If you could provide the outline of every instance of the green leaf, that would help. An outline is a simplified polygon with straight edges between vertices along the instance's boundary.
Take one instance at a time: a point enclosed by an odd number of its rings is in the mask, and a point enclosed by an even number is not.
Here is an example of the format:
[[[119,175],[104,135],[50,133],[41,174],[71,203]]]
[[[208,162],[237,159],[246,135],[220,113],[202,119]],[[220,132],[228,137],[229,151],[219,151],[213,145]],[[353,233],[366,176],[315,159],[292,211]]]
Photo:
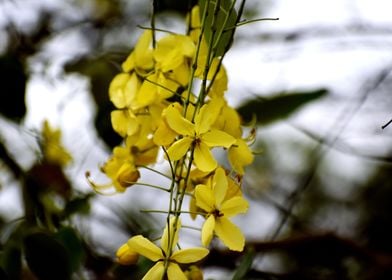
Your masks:
[[[253,248],[249,248],[243,257],[241,262],[237,268],[233,277],[232,280],[238,280],[245,279],[245,277],[247,273],[251,268],[252,263],[255,256],[255,252]]]
[[[67,280],[71,279],[71,264],[67,250],[63,244],[62,244],[50,235],[42,232],[38,232],[27,235],[24,240],[24,250],[26,261],[31,271],[41,280]]]
[[[288,117],[302,106],[310,102],[325,96],[329,91],[325,89],[317,89],[317,90],[306,92],[293,92],[285,94],[279,94],[267,99],[263,99],[259,97],[255,99],[249,100],[240,106],[237,110],[245,122],[250,122],[255,117],[258,124],[267,124]]]
[[[230,9],[232,5],[232,0],[199,0],[200,13],[201,21],[204,13],[205,8],[207,7],[207,14],[204,26],[205,26],[204,33],[207,43],[209,46],[212,40],[212,45],[215,49],[213,52],[213,57],[218,57],[223,55],[229,48],[232,42],[233,33],[235,29],[233,28],[237,22],[237,13],[234,8],[231,11]],[[219,6],[216,10],[217,4]]]
[[[57,240],[62,244],[68,253],[68,257],[70,261],[71,270],[74,272],[80,267],[85,257],[85,253],[82,241],[77,233],[73,228],[69,227],[63,227],[56,233],[55,238]]]

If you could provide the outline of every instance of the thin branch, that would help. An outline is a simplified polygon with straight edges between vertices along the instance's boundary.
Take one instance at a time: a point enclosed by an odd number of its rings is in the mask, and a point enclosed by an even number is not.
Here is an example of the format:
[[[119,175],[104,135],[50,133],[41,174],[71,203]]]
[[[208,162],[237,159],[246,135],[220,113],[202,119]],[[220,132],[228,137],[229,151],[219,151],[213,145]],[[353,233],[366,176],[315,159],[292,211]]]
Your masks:
[[[385,129],[388,125],[392,123],[392,119],[380,128]]]
[[[392,63],[379,71],[378,74],[365,81],[359,93],[360,97],[356,103],[352,104],[345,110],[342,113],[336,120],[334,124],[331,128],[331,132],[328,141],[333,148],[340,136],[355,115],[366,101],[369,95],[375,90],[383,84],[392,71]],[[288,212],[283,214],[276,228],[269,239],[273,240],[278,236],[290,217],[289,213],[291,213],[300,200],[301,196],[307,191],[316,175],[318,168],[327,152],[329,149],[323,149],[323,143],[319,142],[317,146],[314,149],[312,153],[314,160],[313,168],[312,168],[303,175],[302,182],[285,200],[284,205],[287,205],[286,210]]]

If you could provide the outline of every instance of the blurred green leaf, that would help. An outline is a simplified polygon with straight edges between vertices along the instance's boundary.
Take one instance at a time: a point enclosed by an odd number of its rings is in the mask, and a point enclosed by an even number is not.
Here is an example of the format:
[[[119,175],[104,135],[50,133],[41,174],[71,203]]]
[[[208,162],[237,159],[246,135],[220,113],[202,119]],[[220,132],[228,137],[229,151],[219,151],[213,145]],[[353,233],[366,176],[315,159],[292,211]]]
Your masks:
[[[88,194],[75,198],[69,201],[66,205],[64,210],[64,214],[67,218],[68,217],[74,214],[88,214],[90,210],[90,200],[93,195],[92,193],[88,193]]]
[[[50,235],[42,232],[38,232],[27,235],[24,240],[24,252],[27,263],[31,271],[41,280],[69,280],[71,277],[71,261],[69,258],[69,253],[63,244]]]
[[[214,57],[218,57],[223,55],[229,48],[232,42],[232,37],[234,30],[232,27],[236,26],[237,18],[237,14],[234,8],[230,11],[232,4],[232,0],[210,0],[207,9],[207,16],[205,22],[205,31],[204,29],[205,38],[208,44],[212,43],[215,48],[213,55]],[[200,17],[202,17],[206,6],[207,0],[199,0],[200,13]],[[216,5],[219,5],[219,7],[216,11]]]
[[[2,99],[0,103],[0,114],[13,121],[19,122],[26,114],[25,95],[27,76],[25,72],[24,66],[19,57],[15,54],[10,53],[0,57],[0,80],[2,96]]]
[[[317,90],[306,92],[293,92],[285,94],[279,94],[266,99],[258,97],[247,101],[238,108],[237,110],[245,122],[250,122],[255,117],[258,124],[268,124],[288,117],[302,106],[310,102],[325,96],[329,91],[325,89],[317,89]]]
[[[232,280],[238,280],[245,279],[245,277],[247,273],[251,268],[253,261],[253,260],[255,256],[255,252],[253,248],[249,248],[245,253],[243,257],[241,262],[237,268],[233,277]]]
[[[67,252],[70,262],[71,270],[74,272],[79,268],[82,262],[85,257],[85,253],[82,241],[77,233],[73,228],[69,227],[63,227],[56,233],[55,238],[63,245]]]

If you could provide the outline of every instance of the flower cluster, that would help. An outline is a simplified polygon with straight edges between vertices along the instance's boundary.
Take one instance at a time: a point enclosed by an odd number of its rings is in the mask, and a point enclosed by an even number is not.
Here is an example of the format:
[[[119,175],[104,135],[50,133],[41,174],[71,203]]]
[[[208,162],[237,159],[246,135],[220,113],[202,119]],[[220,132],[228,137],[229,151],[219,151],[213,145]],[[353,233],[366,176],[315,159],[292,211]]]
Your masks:
[[[190,265],[203,259],[208,253],[207,247],[216,235],[230,250],[242,251],[246,242],[240,230],[229,218],[247,211],[248,204],[241,192],[241,179],[244,174],[244,167],[252,163],[253,155],[248,145],[253,136],[244,137],[240,117],[234,108],[230,107],[225,98],[228,82],[226,72],[222,62],[223,56],[214,56],[211,44],[205,37],[203,29],[204,16],[199,14],[199,9],[196,5],[188,18],[189,29],[186,35],[165,32],[159,33],[155,30],[147,30],[143,32],[132,52],[122,64],[122,71],[112,80],[109,90],[109,98],[116,108],[111,114],[111,120],[114,130],[124,138],[123,144],[113,149],[112,157],[100,168],[110,179],[110,184],[98,185],[90,181],[94,189],[100,193],[111,189],[117,192],[123,192],[129,187],[138,183],[140,175],[139,169],[155,163],[159,152],[163,153],[170,167],[172,182],[169,191],[170,208],[167,212],[168,217],[166,227],[161,237],[160,247],[141,235],[135,236],[119,248],[117,255],[120,264],[131,264],[137,262],[139,254],[156,262],[143,279],[186,279],[193,275],[202,275],[198,269]],[[205,219],[201,232],[201,241],[202,247],[176,250],[181,223],[180,215],[184,215],[183,202],[185,194],[190,196],[189,212],[194,219],[198,214]],[[230,165],[225,167],[219,164],[212,150],[220,149],[226,153]],[[188,264],[188,270],[183,272],[179,264]]]

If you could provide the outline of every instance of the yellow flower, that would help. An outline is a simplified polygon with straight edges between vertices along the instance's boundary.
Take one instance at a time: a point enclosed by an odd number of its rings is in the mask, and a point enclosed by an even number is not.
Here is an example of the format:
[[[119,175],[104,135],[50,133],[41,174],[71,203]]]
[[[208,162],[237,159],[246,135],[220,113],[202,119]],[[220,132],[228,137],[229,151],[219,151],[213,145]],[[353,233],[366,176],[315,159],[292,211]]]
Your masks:
[[[221,99],[213,99],[207,104],[203,105],[195,118],[195,122],[193,123],[183,117],[178,110],[168,110],[166,113],[166,120],[170,128],[182,136],[182,137],[171,145],[167,152],[171,161],[176,161],[183,157],[192,146],[194,147],[194,161],[196,166],[202,171],[208,172],[213,170],[217,167],[217,163],[210,150],[211,147],[221,146],[227,148],[228,148],[236,141],[235,138],[222,131],[212,128],[212,126],[219,114],[222,104]]]
[[[154,58],[157,63],[157,68],[164,72],[172,71],[177,68],[183,64],[187,64],[187,59],[189,60],[195,55],[196,47],[192,40],[189,36],[181,35],[173,35],[173,34],[162,38],[158,41],[157,46],[154,52]]]
[[[152,139],[148,137],[148,134],[143,131],[143,128],[148,128],[143,126],[139,133],[132,136],[127,137],[125,141],[128,148],[129,153],[131,154],[134,159],[134,164],[137,166],[150,164],[155,163],[159,148],[153,141]],[[150,118],[146,118],[146,121],[150,121]]]
[[[178,134],[173,130],[170,127],[167,123],[166,118],[166,113],[171,110],[176,110],[181,113],[182,107],[179,103],[174,103],[170,106],[169,106],[162,111],[162,116],[161,120],[157,129],[154,133],[153,140],[157,145],[163,146],[167,146],[174,142],[175,138]],[[169,114],[171,114],[170,111]]]
[[[139,254],[135,252],[130,249],[127,243],[125,243],[116,251],[117,262],[123,265],[130,265],[134,264],[138,261],[139,255]]]
[[[181,226],[179,218],[178,220],[173,217],[170,220],[170,227],[166,226],[161,239],[161,243],[159,247],[146,238],[141,235],[135,236],[128,240],[128,245],[131,250],[138,253],[157,263],[146,273],[142,280],[150,280],[163,279],[164,275],[169,280],[187,280],[186,276],[178,264],[190,264],[201,260],[210,252],[205,248],[193,248],[183,249],[176,251],[175,250],[178,240],[178,234]]]
[[[107,175],[112,181],[107,184],[97,184],[92,181],[87,174],[87,178],[95,191],[102,193],[106,190],[114,187],[115,191],[120,192],[124,192],[126,188],[134,184],[139,179],[140,175],[139,171],[135,165],[135,161],[134,157],[130,151],[129,147],[116,146],[113,150],[113,154],[111,158],[101,167],[101,171]]]
[[[109,97],[111,101],[119,110],[115,110],[111,112],[111,120],[113,128],[118,134],[124,137],[128,135],[134,135],[138,130],[140,125],[134,112],[140,107],[136,101],[137,92],[140,90],[141,84],[136,74],[120,73],[114,77],[109,87]]]
[[[156,104],[164,100],[173,96],[179,86],[179,83],[171,79],[167,79],[165,75],[161,72],[157,72],[150,75],[146,77],[141,86],[137,94],[136,100],[136,104],[140,107],[145,107],[154,104]]]
[[[232,167],[239,175],[243,175],[245,171],[244,170],[244,166],[246,166],[252,163],[254,159],[254,156],[252,152],[246,142],[242,139],[237,139],[236,143],[229,148],[228,152],[228,156],[229,162]]]
[[[244,167],[252,163],[254,159],[254,155],[246,142],[242,137],[242,133],[241,120],[239,115],[237,111],[231,107],[225,104],[222,109],[220,114],[215,122],[213,126],[214,127],[223,131],[227,133],[236,138],[236,142],[228,149],[228,159],[230,164],[234,170],[236,172],[240,175],[244,175]]]
[[[240,213],[245,213],[248,208],[248,202],[241,196],[236,195],[228,199],[225,199],[228,191],[228,181],[225,172],[222,168],[217,168],[212,181],[212,186],[202,185],[198,185],[195,190],[196,205],[207,212],[207,218],[202,227],[202,244],[207,247],[215,233],[222,242],[231,250],[238,251],[242,251],[244,246],[245,240],[243,235],[238,227],[228,219]]]
[[[61,130],[52,128],[46,119],[43,124],[42,133],[42,150],[44,159],[49,163],[56,164],[63,167],[72,161],[72,157],[68,152],[63,146],[61,142]]]

